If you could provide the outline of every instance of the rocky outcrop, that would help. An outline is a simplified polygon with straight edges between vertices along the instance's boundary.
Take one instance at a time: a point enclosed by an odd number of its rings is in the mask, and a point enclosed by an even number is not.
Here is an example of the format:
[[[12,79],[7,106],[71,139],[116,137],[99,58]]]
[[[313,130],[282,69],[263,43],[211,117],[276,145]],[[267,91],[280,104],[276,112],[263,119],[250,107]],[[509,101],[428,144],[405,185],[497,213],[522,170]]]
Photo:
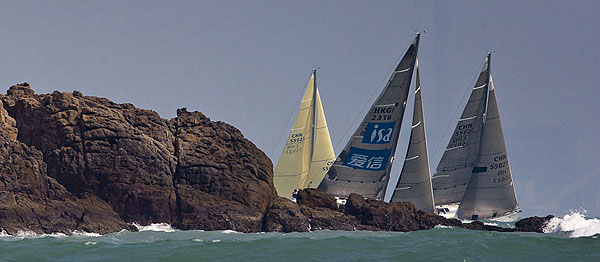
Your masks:
[[[270,232],[307,232],[311,230],[310,221],[308,217],[304,215],[300,208],[300,206],[286,198],[278,197],[269,208],[269,209],[265,217],[265,231]]]
[[[156,112],[137,108],[130,104],[118,104],[103,98],[84,96],[79,92],[54,92],[50,94],[35,94],[28,83],[10,86],[7,95],[0,96],[2,103],[0,121],[3,133],[18,140],[25,149],[35,149],[38,154],[40,176],[49,178],[77,200],[88,201],[92,198],[103,201],[102,207],[106,207],[122,222],[135,222],[143,225],[151,223],[168,223],[183,229],[203,229],[207,230],[230,229],[246,232],[262,231],[264,214],[276,195],[272,180],[272,162],[234,127],[221,122],[214,122],[200,113],[178,110],[178,116],[170,120],[162,119]],[[48,183],[37,181],[29,186],[39,187]],[[0,228],[9,223],[13,219],[0,220]],[[11,186],[22,186],[20,181],[11,181]],[[34,192],[44,192],[34,188]],[[123,229],[114,227],[114,231]]]
[[[176,187],[179,219],[173,225],[186,229],[201,228],[205,230],[219,230],[230,229],[242,232],[257,232],[262,230],[263,217],[268,207],[276,195],[272,180],[272,164],[268,157],[248,140],[244,139],[240,131],[223,122],[213,122],[201,113],[197,112],[188,112],[184,109],[179,109],[177,113],[177,118],[171,121],[176,133],[175,149],[178,161],[174,181]]]
[[[324,208],[334,210],[338,210],[338,206],[335,198],[331,195],[325,193],[320,190],[312,188],[307,188],[298,192],[297,199],[297,203],[304,206],[314,208]]]
[[[546,225],[554,216],[553,215],[549,215],[545,217],[540,217],[536,216],[523,219],[515,223],[515,228],[516,226],[517,231],[528,232],[532,232],[543,233],[543,230]]]
[[[234,127],[225,123],[211,120],[200,112],[177,111],[177,117],[170,120],[163,119],[156,112],[137,108],[130,104],[118,104],[103,98],[85,96],[79,92],[54,92],[50,94],[36,94],[27,83],[11,86],[6,95],[0,96],[0,228],[11,234],[21,231],[33,231],[39,233],[70,233],[75,230],[103,233],[119,231],[123,229],[136,230],[128,224],[168,223],[180,229],[224,230],[228,229],[243,232],[275,231],[280,232],[303,232],[311,230],[362,230],[409,231],[430,229],[438,225],[455,226],[478,230],[539,232],[549,218],[532,218],[517,223],[516,229],[499,228],[477,222],[466,224],[418,210],[410,203],[386,203],[351,194],[345,207],[339,210],[335,198],[316,189],[300,190],[296,203],[284,198],[277,197],[273,184],[272,163],[269,158]]]
[[[76,230],[88,232],[108,233],[123,229],[136,230],[125,223],[106,202],[90,194],[83,194],[79,197],[75,197],[54,179],[46,175],[46,165],[43,161],[41,152],[16,140],[16,135],[10,127],[8,132],[0,132],[0,227],[11,235],[21,231],[31,231],[37,233],[53,233],[57,232],[69,234]],[[0,125],[11,126],[14,122],[2,107],[0,111]]]
[[[464,223],[456,219],[447,219],[429,212],[418,210],[410,202],[402,202],[386,203],[382,201],[371,199],[367,199],[357,194],[351,194],[348,198],[343,212],[332,208],[315,207],[315,203],[323,203],[324,199],[329,198],[327,194],[314,192],[319,190],[311,189],[299,191],[298,197],[303,196],[302,202],[298,201],[303,214],[310,218],[311,227],[315,229],[350,230],[371,230],[400,231],[405,232],[431,229],[438,225],[457,227],[462,227],[467,229],[504,232],[542,232],[543,228],[553,216],[542,218],[537,217],[527,218],[517,222],[514,228],[504,228],[485,224],[479,221]]]

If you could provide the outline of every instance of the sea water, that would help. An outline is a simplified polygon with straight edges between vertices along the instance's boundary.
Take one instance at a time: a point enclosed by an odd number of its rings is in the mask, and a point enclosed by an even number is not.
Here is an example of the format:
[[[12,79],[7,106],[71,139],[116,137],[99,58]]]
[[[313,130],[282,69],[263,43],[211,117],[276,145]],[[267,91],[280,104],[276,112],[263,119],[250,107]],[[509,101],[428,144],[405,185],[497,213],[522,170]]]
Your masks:
[[[588,218],[579,213],[573,213],[560,218],[555,218],[549,222],[544,234],[532,233],[506,233],[470,230],[439,226],[431,230],[411,232],[329,231],[317,231],[305,233],[240,233],[233,231],[182,231],[173,229],[167,224],[156,224],[144,227],[138,226],[140,232],[125,231],[103,235],[76,232],[71,236],[61,235],[37,235],[30,232],[21,232],[15,236],[10,236],[0,230],[0,261],[411,261],[415,260],[438,261],[568,261],[600,261],[600,219]],[[501,226],[512,226],[509,224],[497,223]]]

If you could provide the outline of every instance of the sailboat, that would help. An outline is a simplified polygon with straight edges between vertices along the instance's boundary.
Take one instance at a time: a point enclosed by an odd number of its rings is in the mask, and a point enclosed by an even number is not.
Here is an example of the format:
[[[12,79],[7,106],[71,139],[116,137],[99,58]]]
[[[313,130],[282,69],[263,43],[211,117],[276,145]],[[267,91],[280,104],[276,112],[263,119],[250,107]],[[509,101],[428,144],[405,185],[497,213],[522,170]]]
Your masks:
[[[333,162],[335,156],[320,96],[317,87],[317,70],[313,69],[309,83],[302,99],[298,113],[274,172],[274,184],[279,196],[285,197],[291,199],[294,189],[315,188],[320,184]]]
[[[441,215],[473,220],[484,219],[491,219],[505,221],[516,221],[519,211],[506,149],[491,72],[491,54],[488,53],[482,70],[478,78],[467,103],[435,172],[432,178],[433,190],[436,207]]]
[[[386,85],[367,113],[363,120],[355,131],[343,150],[336,159],[318,188],[327,193],[334,195],[338,200],[338,204],[345,204],[345,199],[352,193],[357,193],[368,198],[383,199],[389,179],[404,112],[417,55],[420,35],[418,33],[392,74]]]
[[[423,113],[423,107],[421,93],[420,72],[417,58],[416,67],[416,76],[415,95],[413,117],[409,144],[401,173],[391,198],[390,202],[401,202],[399,201],[411,202],[416,208],[427,211],[434,212],[434,204],[429,167],[429,162],[425,130],[425,125]]]

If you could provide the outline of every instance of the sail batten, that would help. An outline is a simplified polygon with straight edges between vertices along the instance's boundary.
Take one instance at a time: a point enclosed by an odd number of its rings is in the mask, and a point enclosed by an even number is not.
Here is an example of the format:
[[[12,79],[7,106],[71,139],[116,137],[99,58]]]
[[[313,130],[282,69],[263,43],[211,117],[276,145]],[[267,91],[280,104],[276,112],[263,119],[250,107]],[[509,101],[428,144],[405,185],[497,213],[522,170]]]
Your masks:
[[[419,37],[418,34],[395,69],[386,85],[371,107],[361,123],[352,136],[319,186],[321,190],[337,197],[345,198],[351,193],[357,193],[369,198],[383,199],[387,185],[402,121],[418,48]]]

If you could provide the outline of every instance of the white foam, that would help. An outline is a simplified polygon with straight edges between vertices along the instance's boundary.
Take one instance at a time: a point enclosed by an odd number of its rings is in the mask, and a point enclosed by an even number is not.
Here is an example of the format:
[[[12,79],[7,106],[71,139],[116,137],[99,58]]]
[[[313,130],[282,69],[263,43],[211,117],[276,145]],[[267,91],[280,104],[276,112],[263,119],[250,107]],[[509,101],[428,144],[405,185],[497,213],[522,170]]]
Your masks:
[[[191,240],[194,242],[204,242],[204,240],[203,239],[195,238]]]
[[[482,224],[490,226],[498,226],[496,227],[500,226],[496,223],[490,222],[485,222]]]
[[[84,231],[80,231],[76,230],[71,233],[75,236],[79,236],[94,237],[99,237],[103,235],[96,233],[92,233]]]
[[[177,230],[175,229],[170,225],[166,223],[159,223],[151,224],[146,226],[142,226],[138,224],[134,223],[132,224],[140,231],[152,231],[169,232],[173,232]]]
[[[211,241],[214,243],[222,242],[220,241],[222,240],[217,239]]]
[[[52,237],[59,238],[68,237],[67,235],[63,233],[59,233],[45,234],[46,233],[39,234],[33,231],[29,230],[20,230],[14,235],[13,236],[20,239],[29,238],[33,238]]]
[[[566,215],[562,218],[556,217],[552,218],[544,228],[543,231],[545,233],[562,232],[571,232],[571,237],[579,237],[592,236],[600,233],[600,220],[594,218],[590,218],[586,219],[584,215],[585,211],[572,211],[571,213]]]
[[[236,233],[241,233],[233,230],[225,230],[221,232],[227,234]]]
[[[440,224],[437,225],[433,228],[454,228],[452,226],[438,225]]]
[[[3,237],[10,236],[2,227],[2,230],[0,232],[0,237]]]
[[[96,242],[89,241],[84,243],[86,246],[89,245],[95,245],[98,243]]]

